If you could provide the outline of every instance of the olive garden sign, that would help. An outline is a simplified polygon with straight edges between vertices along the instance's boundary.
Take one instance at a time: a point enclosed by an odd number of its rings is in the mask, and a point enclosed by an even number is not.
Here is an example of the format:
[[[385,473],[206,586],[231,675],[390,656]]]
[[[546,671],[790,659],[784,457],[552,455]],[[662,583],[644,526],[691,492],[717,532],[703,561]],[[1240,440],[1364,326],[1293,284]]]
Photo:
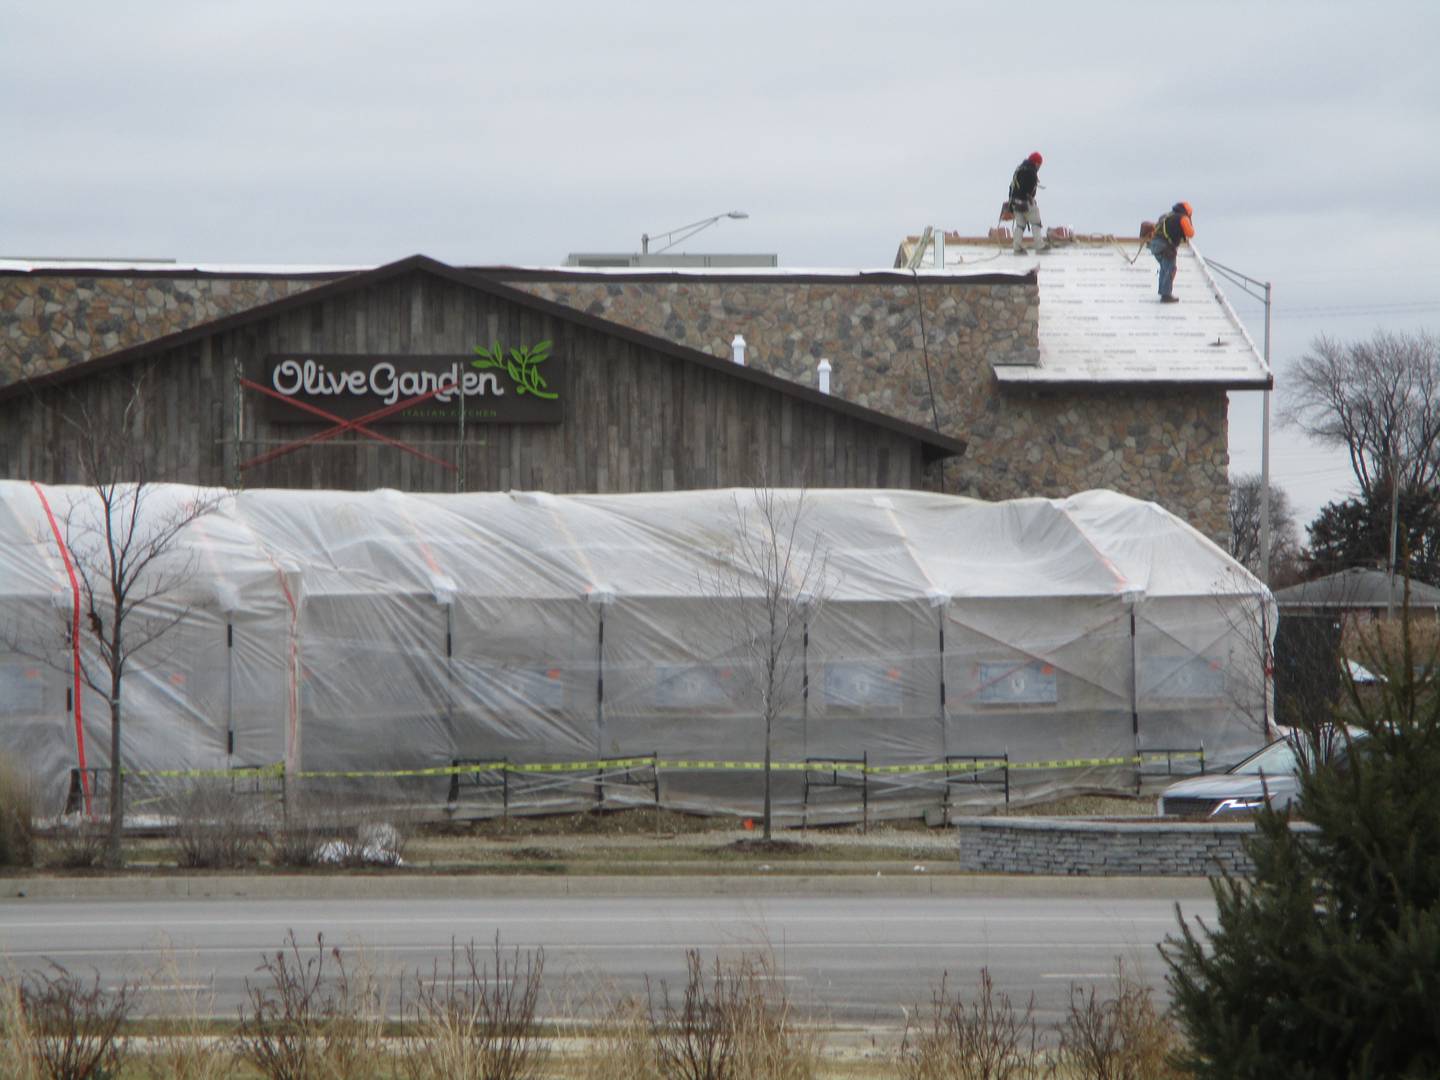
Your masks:
[[[349,420],[371,415],[413,398],[424,398],[411,406],[383,413],[375,423],[458,423],[462,417],[465,423],[559,423],[562,418],[561,386],[562,364],[550,354],[550,340],[529,347],[477,346],[471,354],[403,355],[273,354],[266,359],[267,418],[273,422],[314,422],[315,414],[296,405],[312,406],[335,418]]]

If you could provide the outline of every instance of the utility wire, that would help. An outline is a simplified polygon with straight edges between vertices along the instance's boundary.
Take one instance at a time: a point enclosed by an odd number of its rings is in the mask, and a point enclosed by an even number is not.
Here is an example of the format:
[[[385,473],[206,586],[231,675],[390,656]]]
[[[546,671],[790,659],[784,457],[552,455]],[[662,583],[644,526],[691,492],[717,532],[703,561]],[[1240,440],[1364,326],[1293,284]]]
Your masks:
[[[1292,318],[1299,317],[1312,318],[1323,317],[1346,318],[1363,316],[1421,314],[1432,311],[1440,311],[1440,301],[1417,301],[1405,303],[1368,305],[1316,305],[1284,308],[1274,313],[1276,318]]]

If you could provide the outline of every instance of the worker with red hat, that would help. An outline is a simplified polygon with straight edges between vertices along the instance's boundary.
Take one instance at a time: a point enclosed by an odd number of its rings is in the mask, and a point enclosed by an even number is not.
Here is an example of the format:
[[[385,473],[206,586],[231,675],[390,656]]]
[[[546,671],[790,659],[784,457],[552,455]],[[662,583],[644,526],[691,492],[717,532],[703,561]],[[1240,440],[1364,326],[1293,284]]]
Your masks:
[[[1194,236],[1191,204],[1183,201],[1175,204],[1170,211],[1157,221],[1149,246],[1159,265],[1159,294],[1162,303],[1178,303],[1178,297],[1173,293],[1178,247]]]
[[[1023,233],[1026,227],[1030,227],[1037,252],[1049,251],[1050,246],[1044,235],[1040,214],[1035,196],[1038,186],[1038,169],[1043,163],[1043,156],[1037,150],[1023,160],[1015,170],[1009,187],[1008,204],[1013,217],[1013,250],[1016,255],[1024,255]]]

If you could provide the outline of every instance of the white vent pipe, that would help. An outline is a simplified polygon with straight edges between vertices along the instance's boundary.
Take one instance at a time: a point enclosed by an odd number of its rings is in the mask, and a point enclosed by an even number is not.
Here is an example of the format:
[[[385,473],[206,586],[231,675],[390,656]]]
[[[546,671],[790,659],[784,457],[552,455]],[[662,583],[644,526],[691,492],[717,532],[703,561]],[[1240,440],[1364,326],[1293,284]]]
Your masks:
[[[731,343],[732,353],[732,359],[735,364],[742,366],[746,366],[746,344],[745,340],[741,334],[737,333],[734,337]]]
[[[832,365],[828,359],[822,358],[819,362],[817,369],[818,377],[818,389],[820,393],[828,395],[831,391],[831,379]]]

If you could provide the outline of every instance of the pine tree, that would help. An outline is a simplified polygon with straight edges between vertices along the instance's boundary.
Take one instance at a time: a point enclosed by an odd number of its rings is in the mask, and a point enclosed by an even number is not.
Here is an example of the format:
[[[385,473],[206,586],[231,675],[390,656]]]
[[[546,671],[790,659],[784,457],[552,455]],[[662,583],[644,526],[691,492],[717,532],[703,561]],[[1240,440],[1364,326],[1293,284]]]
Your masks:
[[[1213,928],[1185,925],[1162,946],[1176,1013],[1188,1037],[1187,1067],[1204,1078],[1440,1077],[1440,674],[1434,649],[1418,656],[1405,607],[1400,648],[1386,651],[1374,637],[1363,661],[1385,679],[1371,688],[1347,682],[1347,696],[1334,721],[1304,734],[1300,790],[1295,815],[1309,825],[1292,829],[1289,811],[1262,810],[1249,848],[1256,867],[1250,879],[1222,878],[1213,883],[1219,916]],[[1325,754],[1327,734],[1344,747],[1340,755]]]

